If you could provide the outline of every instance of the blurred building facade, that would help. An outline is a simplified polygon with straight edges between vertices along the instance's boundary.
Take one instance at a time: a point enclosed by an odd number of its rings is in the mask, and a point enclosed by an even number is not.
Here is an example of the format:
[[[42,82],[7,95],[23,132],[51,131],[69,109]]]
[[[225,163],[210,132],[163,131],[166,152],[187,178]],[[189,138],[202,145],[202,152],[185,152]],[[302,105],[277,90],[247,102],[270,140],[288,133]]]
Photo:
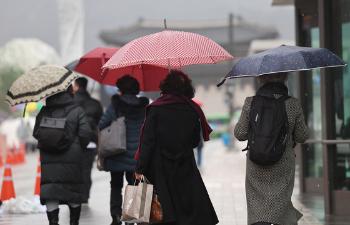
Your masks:
[[[350,201],[350,70],[348,66],[344,68],[316,70],[311,72],[301,72],[298,76],[298,93],[304,109],[305,118],[310,129],[310,140],[299,149],[300,175],[300,188],[303,193],[314,193],[323,196],[325,215],[350,215],[350,209],[347,205]],[[341,57],[349,66],[350,62],[350,0],[345,0],[274,0],[274,4],[295,4],[296,34],[296,43],[301,46],[324,47],[329,49]]]

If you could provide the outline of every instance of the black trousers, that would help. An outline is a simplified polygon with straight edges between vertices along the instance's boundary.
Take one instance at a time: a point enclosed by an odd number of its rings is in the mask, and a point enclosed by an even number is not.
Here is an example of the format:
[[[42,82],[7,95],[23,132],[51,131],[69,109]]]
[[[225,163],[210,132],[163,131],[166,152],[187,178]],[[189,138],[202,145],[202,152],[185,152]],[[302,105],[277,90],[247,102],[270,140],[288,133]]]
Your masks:
[[[111,184],[110,205],[110,210],[111,216],[121,216],[122,210],[122,201],[123,203],[122,196],[122,190],[123,186],[124,176],[124,174],[129,185],[130,184],[134,184],[134,177],[133,172],[111,172],[111,180],[110,184]]]
[[[82,159],[83,163],[83,170],[82,172],[84,184],[83,188],[84,202],[88,202],[88,200],[90,196],[90,192],[92,184],[91,173],[94,161],[97,153],[96,149],[86,149],[84,153],[84,158]]]

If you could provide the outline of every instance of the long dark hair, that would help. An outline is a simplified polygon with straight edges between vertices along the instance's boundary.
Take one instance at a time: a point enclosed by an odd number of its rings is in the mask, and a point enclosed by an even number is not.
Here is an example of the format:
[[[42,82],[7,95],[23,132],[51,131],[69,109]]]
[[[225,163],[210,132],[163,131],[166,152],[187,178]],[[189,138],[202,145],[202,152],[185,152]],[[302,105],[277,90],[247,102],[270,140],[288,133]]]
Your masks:
[[[191,99],[193,98],[195,94],[195,90],[193,86],[192,85],[192,80],[186,74],[181,71],[177,70],[171,70],[165,79],[161,82],[160,87],[162,94],[166,94],[181,95],[185,96]]]

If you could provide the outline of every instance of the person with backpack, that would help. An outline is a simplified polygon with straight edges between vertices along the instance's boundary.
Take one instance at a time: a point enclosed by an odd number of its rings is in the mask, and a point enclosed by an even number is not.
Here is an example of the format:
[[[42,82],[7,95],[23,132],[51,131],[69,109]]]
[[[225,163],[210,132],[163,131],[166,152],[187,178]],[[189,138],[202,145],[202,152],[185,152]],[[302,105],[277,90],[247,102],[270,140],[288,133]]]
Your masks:
[[[246,194],[249,225],[296,225],[302,215],[298,210],[294,208],[291,199],[294,186],[295,172],[295,154],[293,149],[296,143],[304,143],[308,137],[308,130],[305,123],[302,108],[298,100],[288,95],[288,89],[285,84],[287,77],[287,73],[277,73],[258,77],[258,81],[261,86],[254,97],[248,97],[245,101],[240,118],[234,130],[235,137],[240,141],[244,141],[248,140],[247,151],[246,176]]]
[[[124,176],[129,184],[134,184],[135,179],[133,174],[136,164],[134,157],[136,151],[139,143],[140,129],[143,123],[145,115],[145,108],[149,103],[149,99],[145,97],[138,97],[140,90],[140,86],[138,81],[130,75],[125,75],[116,82],[116,85],[120,93],[112,96],[110,104],[100,120],[99,127],[101,132],[109,127],[116,120],[121,117],[125,117],[126,137],[126,151],[109,156],[102,159],[102,164],[103,170],[111,172],[111,178],[110,211],[112,218],[112,225],[117,225],[121,224],[122,202],[122,192]],[[101,143],[102,146],[105,143]]]
[[[98,137],[98,124],[100,120],[103,113],[102,107],[99,101],[91,97],[87,90],[88,80],[83,77],[78,77],[73,83],[72,88],[73,86],[74,98],[75,102],[83,108],[87,117],[88,122],[90,126],[94,133],[93,139],[91,141],[84,152],[83,163],[84,192],[84,199],[83,203],[88,203],[90,195],[90,191],[92,183],[91,177],[91,173],[94,160],[97,153]]]
[[[38,141],[38,147],[40,150],[40,156],[42,173],[41,176],[41,188],[40,199],[42,204],[46,205],[47,209],[47,215],[50,225],[58,225],[59,217],[59,204],[68,204],[70,211],[70,225],[78,225],[80,217],[81,205],[84,199],[83,186],[84,185],[82,171],[83,167],[81,159],[84,157],[84,150],[93,137],[93,133],[90,127],[83,109],[74,103],[72,87],[70,86],[68,90],[51,96],[46,99],[46,104],[37,115],[33,135]]]

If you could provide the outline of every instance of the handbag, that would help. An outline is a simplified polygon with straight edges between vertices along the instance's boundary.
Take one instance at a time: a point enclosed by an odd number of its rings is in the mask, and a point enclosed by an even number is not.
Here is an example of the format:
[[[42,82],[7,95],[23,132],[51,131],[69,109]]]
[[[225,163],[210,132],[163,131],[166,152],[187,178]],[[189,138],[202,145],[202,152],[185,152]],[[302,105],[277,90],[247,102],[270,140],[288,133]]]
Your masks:
[[[118,117],[117,119],[112,122],[110,126],[104,129],[100,132],[99,147],[99,155],[103,158],[120,154],[126,152],[126,130],[125,117]]]
[[[128,223],[150,223],[150,217],[152,201],[153,193],[153,185],[147,183],[142,179],[139,184],[135,186],[136,185],[127,185],[125,191],[124,195],[124,199],[122,209],[122,215],[121,220]]]
[[[159,223],[163,222],[163,212],[162,207],[157,194],[155,193],[153,193],[152,203],[151,205],[150,222],[152,224]]]

